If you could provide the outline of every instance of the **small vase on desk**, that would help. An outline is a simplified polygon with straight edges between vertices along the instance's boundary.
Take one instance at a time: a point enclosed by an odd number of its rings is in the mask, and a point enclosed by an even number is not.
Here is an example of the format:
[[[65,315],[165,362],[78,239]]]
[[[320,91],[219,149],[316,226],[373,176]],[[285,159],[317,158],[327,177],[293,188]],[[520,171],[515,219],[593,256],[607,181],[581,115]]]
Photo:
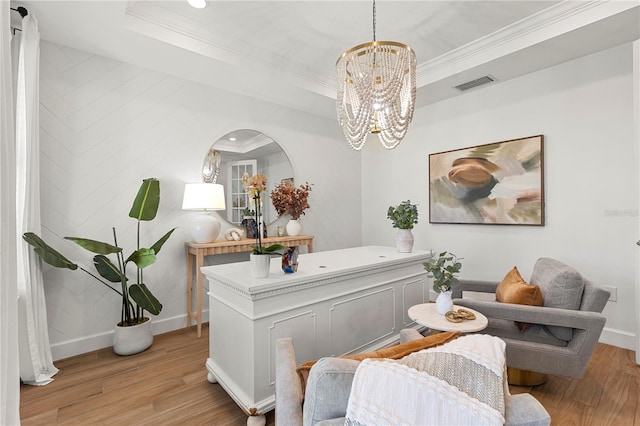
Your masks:
[[[289,248],[282,256],[282,269],[284,273],[293,273],[297,271],[298,267],[298,256],[299,250],[297,246]]]
[[[286,229],[287,235],[291,236],[295,236],[300,235],[301,231],[301,226],[300,222],[296,219],[291,219],[286,225]]]
[[[446,291],[439,293],[436,299],[436,309],[437,313],[441,315],[445,315],[449,311],[453,310],[452,293],[451,291]]]
[[[396,235],[396,245],[398,252],[403,253],[411,253],[414,243],[414,238],[411,229],[398,229]]]
[[[267,254],[256,254],[250,253],[250,262],[251,276],[254,278],[267,278],[269,274],[270,270],[271,256]]]

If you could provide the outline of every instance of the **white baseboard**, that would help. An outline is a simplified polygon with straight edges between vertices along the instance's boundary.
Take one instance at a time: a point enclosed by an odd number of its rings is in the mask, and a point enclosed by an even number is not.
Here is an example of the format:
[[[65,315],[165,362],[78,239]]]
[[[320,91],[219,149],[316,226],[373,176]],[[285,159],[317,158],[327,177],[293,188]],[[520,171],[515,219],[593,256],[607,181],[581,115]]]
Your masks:
[[[113,342],[113,331],[85,337],[79,339],[75,339],[53,344],[51,346],[52,357],[54,361],[93,351],[107,347],[112,346]]]
[[[603,330],[599,340],[600,343],[603,343],[629,350],[634,351],[636,350],[636,335],[633,333],[605,327]]]
[[[111,331],[78,339],[74,339],[54,344],[51,345],[52,358],[55,361],[86,353],[113,346],[113,331]],[[160,319],[152,319],[152,326],[153,334],[156,335],[172,331],[186,327],[186,314],[170,318]],[[208,310],[203,310],[203,318],[208,318]]]
[[[52,356],[54,361],[67,358],[89,352],[112,346],[113,342],[113,331],[86,337],[81,339],[76,339],[54,344],[51,346]],[[634,351],[636,347],[636,334],[605,327],[598,342]],[[165,333],[186,327],[186,314],[160,320],[153,320],[152,328],[154,335]],[[208,318],[208,310],[203,310],[203,318]]]

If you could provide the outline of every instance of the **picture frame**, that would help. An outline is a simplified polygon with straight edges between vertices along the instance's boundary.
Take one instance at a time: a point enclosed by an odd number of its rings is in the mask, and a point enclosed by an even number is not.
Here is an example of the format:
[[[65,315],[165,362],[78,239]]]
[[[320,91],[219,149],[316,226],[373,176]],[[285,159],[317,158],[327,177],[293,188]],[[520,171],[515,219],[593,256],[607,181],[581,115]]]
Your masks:
[[[479,224],[544,226],[545,220],[544,185],[544,135],[532,136],[436,153],[429,154],[429,222],[436,224]]]

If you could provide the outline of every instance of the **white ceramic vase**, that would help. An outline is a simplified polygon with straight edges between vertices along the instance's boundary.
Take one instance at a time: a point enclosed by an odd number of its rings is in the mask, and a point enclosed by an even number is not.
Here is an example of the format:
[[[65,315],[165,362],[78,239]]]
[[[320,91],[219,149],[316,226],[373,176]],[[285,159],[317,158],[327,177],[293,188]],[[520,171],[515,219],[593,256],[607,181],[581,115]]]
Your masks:
[[[119,355],[132,355],[143,351],[150,347],[153,342],[153,336],[151,324],[151,321],[148,317],[145,322],[131,326],[122,327],[117,325],[114,330],[114,336],[113,351]]]
[[[301,226],[300,222],[296,219],[292,219],[288,221],[286,225],[286,229],[287,235],[292,236],[297,236],[301,234]]]
[[[396,236],[396,245],[398,252],[403,253],[411,253],[414,243],[414,238],[412,234],[411,229],[398,229]]]
[[[451,291],[440,292],[436,299],[436,309],[437,313],[441,315],[445,315],[449,311],[453,310],[452,293]]]
[[[267,278],[269,274],[270,270],[271,256],[266,254],[256,254],[250,253],[250,262],[251,276],[254,278]]]

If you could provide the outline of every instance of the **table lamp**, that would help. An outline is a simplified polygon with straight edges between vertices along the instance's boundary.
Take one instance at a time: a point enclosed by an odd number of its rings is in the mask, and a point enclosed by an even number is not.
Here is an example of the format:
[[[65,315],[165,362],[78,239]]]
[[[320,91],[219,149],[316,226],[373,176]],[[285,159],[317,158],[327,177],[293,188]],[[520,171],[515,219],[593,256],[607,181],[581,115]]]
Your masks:
[[[208,183],[189,183],[185,185],[182,210],[202,210],[203,213],[195,217],[190,224],[190,233],[195,243],[208,243],[216,241],[220,231],[221,225],[220,221],[208,213],[209,210],[223,210],[226,208],[225,203],[224,186],[220,184]]]

